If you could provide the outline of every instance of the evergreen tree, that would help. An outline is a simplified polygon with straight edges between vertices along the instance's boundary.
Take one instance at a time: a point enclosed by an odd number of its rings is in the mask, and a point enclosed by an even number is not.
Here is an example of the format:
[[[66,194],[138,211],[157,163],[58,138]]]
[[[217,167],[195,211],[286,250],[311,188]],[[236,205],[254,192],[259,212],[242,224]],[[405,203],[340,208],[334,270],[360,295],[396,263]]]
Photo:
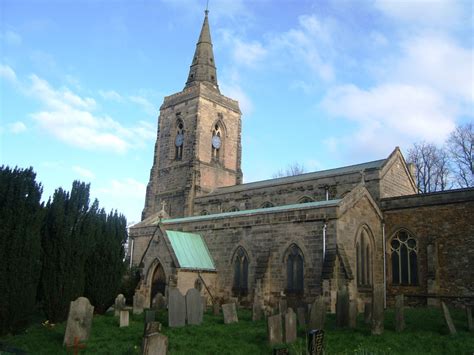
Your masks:
[[[44,310],[49,320],[56,322],[66,319],[70,302],[83,294],[85,277],[85,263],[90,250],[91,237],[85,221],[89,208],[89,185],[78,181],[74,181],[70,194],[60,188],[55,191],[53,198],[48,201],[46,208],[46,216],[42,231],[42,244],[43,252],[42,265],[41,290]]]
[[[36,294],[40,275],[41,247],[40,231],[42,220],[42,206],[40,202],[43,187],[35,181],[36,175],[32,168],[26,169],[11,169],[1,165],[0,170],[0,283],[1,287],[0,298],[0,334],[18,331],[27,325],[35,308]]]

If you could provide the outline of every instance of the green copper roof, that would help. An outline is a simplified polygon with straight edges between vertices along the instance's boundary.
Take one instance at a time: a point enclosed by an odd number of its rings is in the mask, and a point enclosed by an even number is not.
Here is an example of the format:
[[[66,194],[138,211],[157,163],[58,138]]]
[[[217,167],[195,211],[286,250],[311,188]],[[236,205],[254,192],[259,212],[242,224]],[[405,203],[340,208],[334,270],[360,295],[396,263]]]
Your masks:
[[[188,233],[184,232],[167,230],[166,233],[176,257],[177,257],[180,268],[206,270],[215,270],[215,266],[206,244],[200,234]]]

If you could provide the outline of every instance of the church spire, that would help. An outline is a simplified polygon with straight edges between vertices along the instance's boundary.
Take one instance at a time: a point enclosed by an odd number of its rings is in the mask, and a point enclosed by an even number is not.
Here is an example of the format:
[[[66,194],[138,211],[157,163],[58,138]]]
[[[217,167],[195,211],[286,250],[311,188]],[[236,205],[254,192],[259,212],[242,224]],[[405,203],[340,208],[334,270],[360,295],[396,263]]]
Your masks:
[[[195,52],[186,84],[185,89],[193,86],[200,82],[204,83],[218,91],[217,77],[212,46],[208,17],[208,11],[206,8],[205,12],[205,16],[200,35],[197,43]]]

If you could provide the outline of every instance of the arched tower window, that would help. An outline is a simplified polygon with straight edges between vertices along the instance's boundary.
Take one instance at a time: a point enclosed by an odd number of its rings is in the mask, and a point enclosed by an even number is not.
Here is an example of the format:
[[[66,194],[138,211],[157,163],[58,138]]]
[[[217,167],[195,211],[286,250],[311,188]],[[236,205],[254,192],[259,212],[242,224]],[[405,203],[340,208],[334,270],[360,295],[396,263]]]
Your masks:
[[[287,274],[287,284],[286,293],[303,293],[304,287],[304,260],[303,255],[300,249],[293,243],[288,249],[286,258]]]
[[[271,202],[267,201],[263,203],[260,208],[270,208],[275,206],[271,203]]]
[[[390,241],[392,265],[392,284],[397,285],[418,285],[417,244],[416,239],[405,230],[399,230]]]
[[[236,251],[234,255],[233,266],[234,272],[233,289],[232,289],[235,296],[246,296],[248,293],[248,269],[249,261],[247,255],[245,251],[241,246]]]
[[[358,287],[370,287],[372,284],[372,271],[373,253],[369,234],[366,228],[362,228],[357,238],[356,245],[356,259],[357,279],[357,283]]]
[[[182,160],[183,153],[184,137],[184,126],[183,122],[179,119],[176,124],[175,148],[175,160]]]
[[[220,153],[222,145],[222,130],[219,124],[215,124],[212,133],[211,147],[212,151],[212,160],[217,161],[221,160],[220,159]]]

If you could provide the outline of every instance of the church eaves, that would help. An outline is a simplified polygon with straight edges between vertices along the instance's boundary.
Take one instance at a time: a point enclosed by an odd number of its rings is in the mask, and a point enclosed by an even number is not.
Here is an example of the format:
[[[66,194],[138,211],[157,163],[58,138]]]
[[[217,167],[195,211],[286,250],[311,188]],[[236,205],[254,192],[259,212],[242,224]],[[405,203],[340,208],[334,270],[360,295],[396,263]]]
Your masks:
[[[217,81],[217,77],[210,32],[208,17],[208,10],[205,11],[205,16],[201,31],[196,47],[195,53],[193,58],[185,88],[186,89],[198,84],[203,83],[219,92]]]

